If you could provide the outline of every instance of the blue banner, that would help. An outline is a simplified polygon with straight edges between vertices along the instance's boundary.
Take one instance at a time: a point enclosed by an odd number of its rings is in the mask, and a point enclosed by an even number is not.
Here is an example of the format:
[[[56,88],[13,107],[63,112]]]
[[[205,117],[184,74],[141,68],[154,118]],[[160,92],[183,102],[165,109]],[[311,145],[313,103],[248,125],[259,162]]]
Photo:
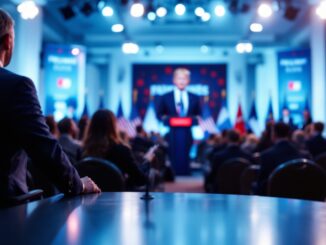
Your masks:
[[[307,104],[310,105],[311,91],[311,67],[310,50],[301,50],[297,51],[278,52],[278,69],[279,91],[279,97],[280,119],[286,122],[286,120],[293,124],[297,127],[301,127],[303,123],[303,112]]]
[[[84,107],[83,103],[85,78],[85,48],[78,45],[60,45],[50,44],[46,46],[44,61],[45,71],[44,75],[45,85],[45,114],[50,115],[48,114],[54,115],[55,119],[59,120],[64,117],[77,118],[81,113]]]

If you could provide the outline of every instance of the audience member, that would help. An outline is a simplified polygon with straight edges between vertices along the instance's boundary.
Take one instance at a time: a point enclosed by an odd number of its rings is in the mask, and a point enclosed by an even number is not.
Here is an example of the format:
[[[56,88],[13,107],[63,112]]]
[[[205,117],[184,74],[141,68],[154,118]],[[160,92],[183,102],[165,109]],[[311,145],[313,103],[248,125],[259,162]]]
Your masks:
[[[78,140],[81,141],[83,141],[85,133],[85,131],[89,122],[89,120],[88,116],[85,115],[81,117],[78,123],[79,132],[78,136]]]
[[[60,135],[58,140],[64,151],[67,155],[72,164],[74,165],[81,159],[82,153],[82,149],[80,143],[76,140],[75,140],[78,134],[78,129],[76,124],[72,119],[68,118],[64,118],[58,123],[58,127]]]
[[[143,125],[138,125],[136,128],[136,135],[133,140],[132,138],[131,144],[133,151],[136,152],[144,153],[148,151],[150,147],[151,147],[155,144],[147,137],[147,135],[142,126]],[[155,133],[151,134],[154,135],[154,134]]]
[[[53,136],[54,138],[58,138],[59,134],[56,121],[55,120],[53,115],[49,115],[45,117],[45,121],[47,125],[49,128],[50,132]]]
[[[306,142],[307,148],[314,158],[319,155],[325,152],[326,152],[326,140],[322,135],[324,128],[324,124],[321,122],[317,122],[313,124],[312,129],[312,135],[310,139]]]
[[[280,122],[274,125],[272,132],[272,136],[274,143],[274,145],[268,149],[262,152],[260,158],[261,163],[261,167],[258,184],[259,191],[258,189],[259,194],[266,194],[266,187],[267,181],[269,177],[273,170],[283,163],[292,160],[300,158],[310,158],[310,156],[301,152],[290,142],[290,134],[291,130],[288,124]]]
[[[243,150],[247,152],[252,154],[253,153],[254,153],[256,149],[259,142],[259,139],[253,134],[249,134],[245,136],[245,141],[242,143],[241,148]]]
[[[47,175],[52,182],[54,182],[60,191],[67,194],[72,195],[89,192],[99,192],[100,190],[92,180],[87,177],[81,179],[74,167],[73,167],[64,153],[57,140],[53,138],[42,114],[40,105],[37,97],[37,93],[33,83],[29,78],[17,75],[3,68],[9,64],[12,56],[14,45],[14,23],[11,17],[4,10],[0,9],[0,106],[0,114],[3,115],[0,120],[1,135],[0,150],[0,199],[6,199],[10,197],[20,195],[29,192],[26,181],[27,171],[26,167],[29,156],[32,160],[34,165]]]
[[[311,115],[309,111],[310,110],[304,110],[303,115],[304,120],[302,128],[304,131],[305,129],[308,125],[312,124],[312,120]]]
[[[272,136],[272,130],[274,123],[275,122],[271,121],[267,123],[266,122],[266,126],[264,132],[263,132],[256,149],[255,152],[259,152],[259,153],[267,149],[273,145]]]

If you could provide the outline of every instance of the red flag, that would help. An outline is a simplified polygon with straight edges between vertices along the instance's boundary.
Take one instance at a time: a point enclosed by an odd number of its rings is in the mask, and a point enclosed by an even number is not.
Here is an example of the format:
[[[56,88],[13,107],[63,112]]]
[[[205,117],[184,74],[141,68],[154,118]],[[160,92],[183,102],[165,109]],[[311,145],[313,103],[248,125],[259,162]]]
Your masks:
[[[240,134],[245,134],[246,132],[245,122],[244,122],[242,110],[241,105],[240,103],[238,108],[236,120],[234,127]]]

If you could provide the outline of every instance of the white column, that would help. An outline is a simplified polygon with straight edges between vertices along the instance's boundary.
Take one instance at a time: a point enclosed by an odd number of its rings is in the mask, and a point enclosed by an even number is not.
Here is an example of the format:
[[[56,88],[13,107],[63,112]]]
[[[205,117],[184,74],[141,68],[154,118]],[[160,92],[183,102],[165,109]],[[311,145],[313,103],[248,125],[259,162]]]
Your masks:
[[[312,116],[314,121],[326,121],[326,105],[325,107],[326,99],[325,100],[326,92],[326,43],[325,22],[317,16],[314,13],[311,18],[311,32],[310,37],[311,53],[312,75]]]

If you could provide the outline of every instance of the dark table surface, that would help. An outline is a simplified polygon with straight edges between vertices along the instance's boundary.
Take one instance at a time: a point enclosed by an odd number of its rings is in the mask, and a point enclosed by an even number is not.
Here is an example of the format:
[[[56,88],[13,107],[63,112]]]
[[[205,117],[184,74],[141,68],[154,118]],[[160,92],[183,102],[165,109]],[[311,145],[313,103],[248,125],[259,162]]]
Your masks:
[[[261,245],[284,244],[315,244],[319,245],[326,244],[326,203],[286,199],[250,196],[199,194],[163,193],[154,193],[155,199],[147,203],[140,199],[141,193],[103,193],[99,195],[89,195],[67,198],[60,196],[7,209],[0,210],[0,244],[121,244],[126,245],[149,244],[153,245],[160,244],[168,245],[173,244],[183,245],[194,244],[257,244]]]

